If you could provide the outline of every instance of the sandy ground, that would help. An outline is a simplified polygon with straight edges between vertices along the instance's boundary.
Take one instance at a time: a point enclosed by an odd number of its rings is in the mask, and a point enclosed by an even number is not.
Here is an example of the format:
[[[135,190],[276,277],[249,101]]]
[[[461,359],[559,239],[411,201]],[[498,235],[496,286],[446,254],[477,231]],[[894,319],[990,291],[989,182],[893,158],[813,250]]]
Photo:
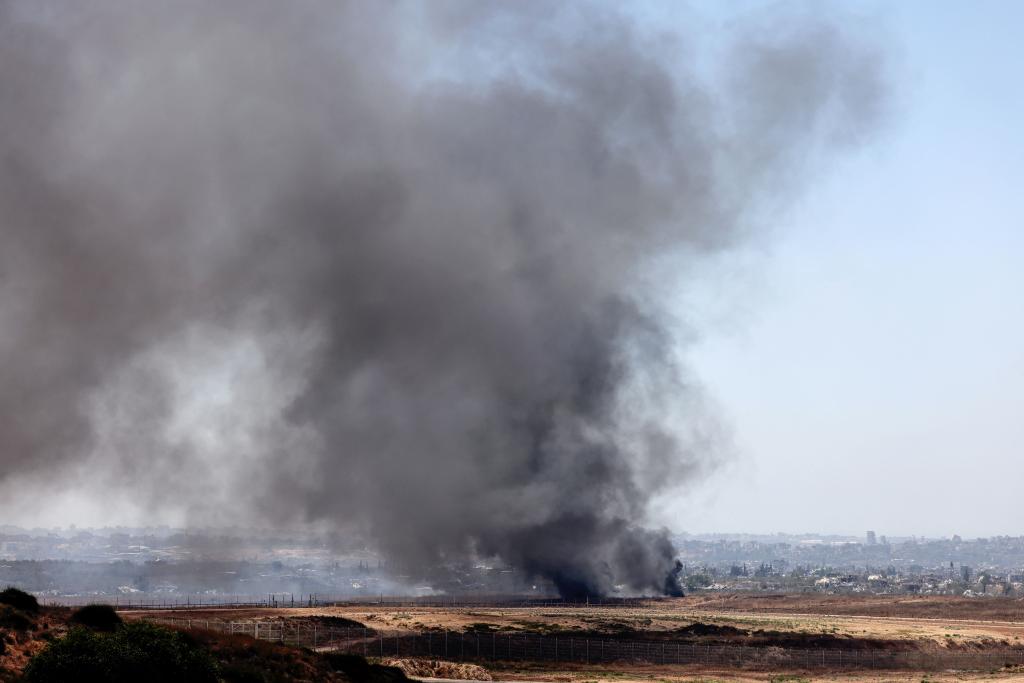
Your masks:
[[[918,602],[900,598],[841,599],[834,596],[789,596],[782,600],[761,600],[755,596],[714,596],[714,600],[699,598],[657,601],[625,607],[462,608],[452,607],[400,607],[373,605],[314,608],[288,608],[247,610],[215,609],[188,612],[188,618],[233,620],[326,617],[344,617],[377,629],[516,630],[556,634],[567,631],[629,632],[625,637],[642,638],[644,633],[671,631],[695,623],[731,626],[748,631],[769,631],[925,642],[930,647],[980,648],[1024,645],[1024,612],[1016,612],[1020,602],[929,598]],[[692,681],[734,683],[802,683],[806,681],[925,683],[951,683],[955,681],[1024,681],[1024,670],[983,673],[937,672],[793,672],[781,673],[688,666],[662,666],[626,663],[574,668],[548,663],[488,664],[488,670],[496,681],[552,683],[681,683]],[[172,616],[166,611],[155,611],[153,616]],[[129,613],[127,617],[139,617],[145,613]]]
[[[708,593],[688,596],[682,600],[693,608],[721,612],[726,611],[837,614],[872,616],[932,618],[967,618],[981,620],[1024,622],[1024,597],[1006,597],[968,598],[956,596],[865,595],[861,594],[831,595],[817,593],[795,594]]]
[[[842,683],[944,683],[984,681],[1015,682],[1024,683],[1024,670],[1002,671],[984,673],[970,672],[933,672],[885,671],[843,672],[828,673],[799,671],[785,672],[771,672],[699,667],[640,665],[633,664],[604,666],[600,668],[581,667],[571,670],[551,668],[540,665],[515,668],[491,668],[490,672],[495,682],[505,681],[519,683],[779,683],[801,683],[823,681]],[[415,677],[422,680],[432,679]]]
[[[518,683],[658,683],[807,683],[823,681],[842,683],[950,683],[964,681],[995,681],[1010,683],[1024,683],[1024,672],[1004,672],[980,674],[955,673],[873,672],[831,674],[805,673],[779,674],[740,672],[733,670],[705,670],[700,672],[682,673],[676,671],[652,672],[646,675],[631,672],[608,676],[604,671],[580,675],[570,675],[564,672],[537,673],[522,675],[505,675],[495,672],[494,681],[508,681]]]
[[[954,644],[1024,644],[1024,621],[1014,622],[975,617],[976,612],[988,617],[984,610],[947,610],[948,616],[899,617],[775,611],[744,612],[733,609],[719,610],[686,599],[654,602],[641,607],[615,608],[501,608],[395,607],[370,605],[339,607],[242,610],[216,609],[187,612],[191,618],[232,620],[296,618],[318,616],[345,617],[379,629],[438,629],[459,631],[476,628],[557,633],[561,631],[605,631],[626,630],[656,632],[673,630],[695,622],[732,626],[744,629],[829,634],[854,637],[917,640],[929,640],[941,645]],[[805,610],[809,605],[805,600],[791,607]],[[158,611],[147,614],[169,616],[168,612]]]

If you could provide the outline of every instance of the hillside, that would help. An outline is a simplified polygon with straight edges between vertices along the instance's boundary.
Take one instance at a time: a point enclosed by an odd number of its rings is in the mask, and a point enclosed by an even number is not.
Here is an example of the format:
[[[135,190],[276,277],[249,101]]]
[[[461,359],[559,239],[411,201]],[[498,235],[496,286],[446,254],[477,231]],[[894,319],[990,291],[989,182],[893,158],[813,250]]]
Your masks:
[[[186,632],[168,628],[131,623],[126,626],[117,626],[109,633],[75,624],[75,613],[71,608],[43,607],[32,610],[25,610],[0,603],[0,682],[21,680],[31,659],[70,635],[87,636],[85,641],[102,643],[118,629],[144,628],[173,634],[174,641],[204,657],[208,654],[215,663],[217,679],[230,683],[299,683],[303,682],[400,683],[408,680],[400,669],[368,663],[360,656],[325,654],[254,639],[245,635],[231,635],[196,629]],[[34,680],[30,671],[27,679]]]

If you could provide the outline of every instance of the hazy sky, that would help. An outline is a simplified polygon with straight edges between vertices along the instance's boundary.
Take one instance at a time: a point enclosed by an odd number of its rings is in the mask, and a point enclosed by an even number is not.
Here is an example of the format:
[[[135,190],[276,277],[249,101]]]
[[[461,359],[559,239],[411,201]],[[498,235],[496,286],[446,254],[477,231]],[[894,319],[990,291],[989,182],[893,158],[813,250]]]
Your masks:
[[[1018,29],[1024,22],[1024,4],[1012,2],[898,2],[848,5],[845,9],[877,22],[893,60],[896,101],[886,133],[809,189],[802,204],[775,227],[772,239],[726,260],[726,269],[698,291],[683,294],[703,331],[694,359],[697,371],[734,429],[737,453],[732,465],[670,506],[672,523],[689,531],[793,531],[980,536],[1024,533],[1024,302],[1024,49]]]

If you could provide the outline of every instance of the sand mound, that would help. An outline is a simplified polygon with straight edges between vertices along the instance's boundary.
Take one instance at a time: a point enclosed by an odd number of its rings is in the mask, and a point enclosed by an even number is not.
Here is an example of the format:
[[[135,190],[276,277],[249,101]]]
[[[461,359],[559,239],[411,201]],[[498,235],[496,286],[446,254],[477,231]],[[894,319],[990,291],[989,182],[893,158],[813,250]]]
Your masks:
[[[438,660],[416,659],[386,659],[381,661],[382,664],[399,668],[408,676],[419,677],[454,679],[461,680],[488,681],[493,680],[489,672],[481,666],[475,665]]]

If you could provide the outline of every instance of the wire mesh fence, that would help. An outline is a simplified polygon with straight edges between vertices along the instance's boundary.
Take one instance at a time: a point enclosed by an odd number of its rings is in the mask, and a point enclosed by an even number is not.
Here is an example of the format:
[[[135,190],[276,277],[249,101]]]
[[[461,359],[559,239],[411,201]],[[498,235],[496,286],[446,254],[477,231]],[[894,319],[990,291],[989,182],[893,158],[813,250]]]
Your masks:
[[[378,595],[334,595],[318,593],[273,593],[261,595],[198,594],[169,596],[157,594],[136,593],[125,595],[37,596],[41,604],[73,607],[88,604],[108,604],[119,610],[176,610],[227,608],[251,609],[291,607],[372,606],[400,608],[565,608],[569,609],[600,608],[633,608],[656,605],[666,598],[585,598],[581,600],[567,600],[551,597],[528,597],[520,595],[487,594],[469,595],[434,595],[418,597]],[[1024,624],[1024,598],[973,598],[970,604],[929,605],[925,610],[918,602],[888,604],[832,603],[825,605],[804,605],[797,609],[753,605],[742,601],[736,604],[728,600],[710,601],[704,599],[690,607],[693,617],[698,618],[705,614],[734,612],[756,614],[816,615],[841,617],[854,616],[867,618],[940,620],[955,623],[981,620],[996,623]],[[984,608],[975,613],[974,606]]]
[[[259,596],[245,595],[211,595],[201,594],[167,597],[142,594],[120,596],[100,595],[65,596],[55,597],[37,596],[43,605],[76,607],[88,604],[108,604],[119,610],[177,610],[219,608],[261,608],[354,606],[466,608],[483,607],[524,608],[556,607],[575,608],[612,607],[635,607],[652,603],[660,598],[587,598],[576,601],[553,598],[533,598],[518,596],[431,596],[419,598],[404,596],[368,596],[359,597],[339,595],[278,593]]]
[[[301,622],[277,621],[225,621],[202,619],[153,617],[150,621],[187,629],[199,628],[230,634],[239,634],[289,645],[375,657],[432,658],[474,661],[521,661],[578,664],[629,662],[662,665],[696,665],[764,669],[807,669],[848,670],[869,669],[931,671],[940,670],[991,670],[1024,666],[1024,648],[1007,648],[970,651],[931,650],[839,649],[809,649],[720,645],[701,645],[683,642],[568,637],[531,633],[377,630],[366,628],[339,628]]]

